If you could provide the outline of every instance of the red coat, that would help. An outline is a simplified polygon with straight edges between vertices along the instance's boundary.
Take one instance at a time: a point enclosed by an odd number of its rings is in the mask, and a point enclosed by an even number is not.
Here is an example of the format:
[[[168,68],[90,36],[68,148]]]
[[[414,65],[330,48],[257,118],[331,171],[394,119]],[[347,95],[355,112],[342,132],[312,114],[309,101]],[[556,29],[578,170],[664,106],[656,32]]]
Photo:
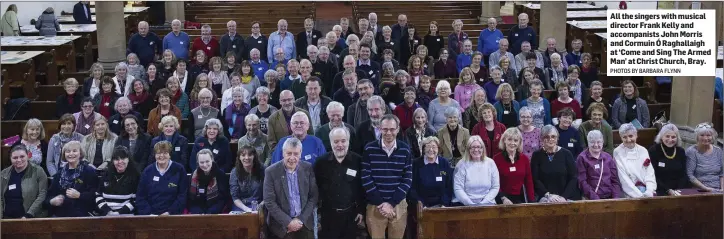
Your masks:
[[[400,121],[400,132],[405,132],[406,129],[410,127],[414,126],[414,119],[413,114],[416,109],[420,107],[417,103],[414,103],[412,107],[408,107],[404,101],[402,104],[398,105],[397,106],[393,112],[394,115],[397,116]]]
[[[505,125],[499,122],[494,121],[494,139],[492,142],[488,136],[487,131],[485,128],[485,123],[482,121],[474,125],[471,136],[477,135],[481,137],[485,145],[486,149],[486,156],[491,158],[495,155],[501,152],[498,145],[502,136],[506,129]]]
[[[201,50],[203,50],[207,56],[206,62],[207,61],[208,62],[210,58],[215,56],[219,56],[220,52],[220,48],[219,41],[214,37],[212,37],[208,44],[206,44],[202,41],[201,37],[198,37],[193,40],[191,51],[192,49],[192,54],[190,54],[190,58],[195,60],[196,52],[196,51]]]
[[[500,185],[500,192],[504,195],[521,195],[522,191],[521,187],[525,186],[525,192],[527,196],[528,202],[536,202],[533,185],[531,164],[527,156],[522,153],[518,153],[518,159],[512,164],[506,159],[502,153],[498,153],[493,158],[499,173]]]

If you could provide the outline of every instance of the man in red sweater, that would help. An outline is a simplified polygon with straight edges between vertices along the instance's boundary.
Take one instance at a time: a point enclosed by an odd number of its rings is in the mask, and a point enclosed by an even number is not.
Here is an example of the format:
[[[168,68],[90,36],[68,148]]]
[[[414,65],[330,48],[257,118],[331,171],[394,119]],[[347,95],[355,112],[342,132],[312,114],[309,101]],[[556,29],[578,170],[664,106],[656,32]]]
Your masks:
[[[211,35],[211,27],[208,25],[203,25],[201,28],[201,36],[193,40],[192,47],[192,57],[199,50],[204,51],[208,59],[215,56],[219,56],[220,51],[219,48],[220,48],[219,41]]]

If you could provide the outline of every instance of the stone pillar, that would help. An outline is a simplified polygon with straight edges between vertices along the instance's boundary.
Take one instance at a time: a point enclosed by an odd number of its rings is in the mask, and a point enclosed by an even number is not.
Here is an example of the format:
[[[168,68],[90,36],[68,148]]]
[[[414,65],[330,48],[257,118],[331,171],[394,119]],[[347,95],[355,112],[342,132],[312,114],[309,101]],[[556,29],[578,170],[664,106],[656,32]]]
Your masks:
[[[696,141],[693,131],[694,127],[699,123],[712,121],[714,92],[714,77],[708,77],[682,76],[673,78],[672,86],[671,105],[671,115],[669,117],[670,123],[673,123],[679,127],[682,141],[687,144],[694,144]]]
[[[98,48],[98,61],[103,64],[105,70],[114,69],[117,63],[125,60],[126,52],[126,34],[124,17],[123,2],[117,1],[98,1],[95,6],[96,12],[96,16]]]
[[[539,27],[540,30],[537,33],[539,37],[539,49],[544,50],[547,48],[546,39],[553,36],[557,41],[557,47],[559,51],[565,51],[567,41],[566,38],[566,26],[567,2],[563,1],[545,1],[541,3]]]
[[[481,15],[479,18],[480,23],[483,24],[487,24],[487,19],[491,18],[496,18],[498,22],[501,22],[502,20],[500,13],[501,6],[499,1],[483,1],[482,4]]]
[[[177,19],[183,21],[185,20],[185,9],[184,4],[186,4],[182,1],[167,1],[169,2],[165,2],[166,22],[170,22],[175,19]]]

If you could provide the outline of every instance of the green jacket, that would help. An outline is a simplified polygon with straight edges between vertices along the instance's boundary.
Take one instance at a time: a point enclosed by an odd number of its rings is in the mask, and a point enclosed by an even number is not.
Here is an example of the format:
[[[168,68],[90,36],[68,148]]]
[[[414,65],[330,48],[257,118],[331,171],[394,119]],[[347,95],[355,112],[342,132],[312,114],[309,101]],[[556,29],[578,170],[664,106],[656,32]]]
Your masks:
[[[588,120],[588,121],[584,122],[579,126],[579,131],[583,149],[587,148],[587,135],[589,131],[596,130],[600,130],[603,136],[604,140],[603,150],[613,156],[613,151],[614,147],[613,142],[613,131],[611,126],[605,121],[602,122],[602,126],[600,129],[594,127],[592,121]]]
[[[42,203],[46,198],[46,194],[48,186],[48,179],[46,174],[43,169],[39,166],[29,162],[28,168],[23,177],[21,183],[23,202],[23,206],[27,214],[29,214],[36,218],[45,216],[46,212],[42,207]],[[0,218],[2,218],[5,205],[4,199],[4,195],[8,188],[8,184],[12,170],[14,170],[11,165],[0,172],[0,186],[2,194],[0,194]]]

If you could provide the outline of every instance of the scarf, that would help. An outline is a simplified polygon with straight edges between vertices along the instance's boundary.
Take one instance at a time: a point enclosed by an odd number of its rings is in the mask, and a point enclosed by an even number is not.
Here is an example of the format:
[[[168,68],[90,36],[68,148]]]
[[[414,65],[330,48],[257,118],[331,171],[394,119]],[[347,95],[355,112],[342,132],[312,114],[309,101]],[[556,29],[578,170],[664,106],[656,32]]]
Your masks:
[[[67,94],[67,101],[69,105],[73,105],[74,103],[74,101],[75,93],[71,94]]]
[[[198,174],[202,171],[200,168],[194,171],[191,180],[189,190],[191,198],[197,198],[199,195],[199,187],[204,184],[207,184],[205,192],[206,196],[207,205],[212,204],[218,199],[219,194],[216,176],[215,178],[214,173],[217,165],[212,165],[210,175]]]
[[[141,94],[142,95],[138,95],[135,93],[129,94],[128,97],[130,101],[131,101],[133,105],[137,105],[142,102],[145,102],[148,97],[148,92],[144,90]]]
[[[87,119],[82,112],[79,113],[78,122],[76,128],[76,132],[77,132],[83,135],[88,135],[91,131],[91,127],[85,128],[86,125],[90,126],[93,124],[96,113],[92,112],[90,116]]]
[[[363,122],[369,119],[369,115],[367,114],[366,101],[359,99],[355,105],[354,106],[354,113],[355,111],[354,120],[354,125],[353,125],[355,128]]]
[[[116,80],[119,88],[119,92],[120,90],[121,94],[124,94],[125,86],[124,88],[127,76],[126,77],[122,77],[116,76]]]
[[[60,171],[60,182],[59,180],[60,185],[63,190],[69,189],[74,187],[77,180],[78,182],[80,175],[80,174],[84,169],[86,162],[81,159],[78,160],[80,160],[75,170],[71,173],[70,171],[69,164],[64,165]]]
[[[251,82],[252,78],[251,76],[242,76],[241,79],[242,84],[249,84]]]
[[[244,120],[245,116],[249,113],[250,109],[250,105],[242,102],[241,107],[237,108],[235,104],[233,103],[226,108],[224,113],[226,122],[227,124],[228,130],[232,139],[237,139],[243,137],[245,134],[245,129]],[[233,116],[237,116],[235,120],[233,120]]]
[[[220,75],[221,73],[222,72],[217,73],[212,71],[210,73],[209,71],[208,77],[212,80],[212,84],[215,85],[217,85],[222,84],[222,80]]]
[[[171,101],[172,101],[172,105],[176,105],[177,103],[180,99],[182,95],[182,92],[180,88],[179,88],[172,98]]]

